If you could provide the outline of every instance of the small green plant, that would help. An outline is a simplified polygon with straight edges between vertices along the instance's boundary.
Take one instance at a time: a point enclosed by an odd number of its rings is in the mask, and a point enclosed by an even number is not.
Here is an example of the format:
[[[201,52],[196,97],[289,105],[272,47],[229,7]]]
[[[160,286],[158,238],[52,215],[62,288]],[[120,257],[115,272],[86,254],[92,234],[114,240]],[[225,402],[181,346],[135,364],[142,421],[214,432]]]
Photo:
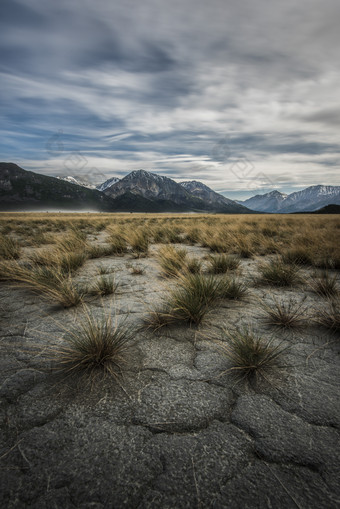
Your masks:
[[[272,304],[261,303],[261,306],[265,314],[264,319],[265,323],[271,326],[274,326],[285,329],[294,329],[302,327],[306,325],[308,317],[307,312],[307,308],[303,302],[297,302],[291,298],[288,300],[273,298]]]
[[[220,351],[228,360],[231,364],[231,368],[227,371],[232,373],[238,381],[246,380],[252,383],[257,382],[261,379],[267,379],[267,377],[281,366],[284,351],[288,348],[278,344],[275,345],[273,339],[264,338],[254,333],[250,328],[236,329],[233,331],[224,328],[224,341],[219,342],[218,347]]]
[[[21,249],[17,241],[8,236],[2,235],[0,235],[0,258],[9,259],[17,259],[19,258],[21,253]]]
[[[247,285],[241,281],[235,278],[230,278],[226,277],[226,278],[220,280],[219,290],[219,294],[220,298],[225,299],[236,300],[240,300],[244,298],[249,294],[249,290]]]
[[[90,292],[91,293],[97,295],[105,296],[107,295],[114,294],[116,291],[119,285],[115,280],[113,276],[106,276],[102,275],[96,282],[94,286],[92,288]]]
[[[92,380],[99,375],[102,376],[108,375],[118,379],[121,372],[122,365],[126,360],[126,356],[132,336],[132,331],[127,328],[124,323],[120,323],[112,316],[111,312],[101,311],[98,315],[93,313],[84,305],[83,310],[83,314],[74,326],[64,334],[63,343],[54,349],[54,353],[57,363],[57,368],[67,374],[78,373],[87,375]]]
[[[318,274],[316,273],[313,275],[310,281],[310,287],[313,292],[323,297],[327,297],[328,298],[336,296],[339,294],[339,289],[337,281],[337,275],[331,276],[328,271],[324,271]]]
[[[101,264],[97,266],[98,274],[100,275],[104,275],[113,273],[115,270],[114,268],[110,266],[106,266],[102,264]]]
[[[173,313],[171,309],[165,305],[163,307],[155,308],[151,309],[148,313],[143,320],[143,329],[149,329],[153,331],[153,332],[157,332],[164,327],[170,326],[172,324],[176,323],[176,318]]]
[[[261,275],[259,282],[263,284],[274,286],[283,287],[290,287],[295,285],[301,282],[301,278],[299,273],[299,269],[295,264],[288,265],[284,263],[282,259],[278,258],[270,261],[259,266],[259,271]]]
[[[317,310],[315,320],[317,324],[325,328],[331,330],[329,331],[338,333],[340,330],[340,298],[334,299],[329,299],[326,308],[323,307]]]
[[[233,270],[237,269],[239,267],[240,263],[239,259],[233,256],[224,254],[220,254],[209,257],[209,271],[214,274],[222,274],[227,272]]]

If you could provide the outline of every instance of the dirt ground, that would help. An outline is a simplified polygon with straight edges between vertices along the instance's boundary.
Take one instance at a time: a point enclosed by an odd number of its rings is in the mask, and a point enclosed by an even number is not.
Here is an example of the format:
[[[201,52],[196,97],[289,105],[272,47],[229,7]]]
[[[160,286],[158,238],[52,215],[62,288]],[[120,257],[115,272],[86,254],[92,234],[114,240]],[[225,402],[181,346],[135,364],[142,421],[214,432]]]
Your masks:
[[[335,508],[340,506],[339,471],[340,464],[339,441],[340,406],[339,402],[340,344],[338,337],[308,322],[295,332],[284,332],[265,325],[261,303],[271,305],[273,297],[304,302],[307,314],[320,304],[320,297],[313,294],[305,283],[289,289],[267,287],[255,284],[259,264],[271,256],[242,259],[238,276],[250,287],[249,297],[240,301],[225,300],[215,307],[200,327],[174,326],[155,332],[140,329],[144,318],[174,283],[162,275],[156,255],[160,245],[153,244],[147,257],[136,260],[129,254],[88,260],[75,276],[78,281],[90,282],[98,278],[98,265],[110,267],[119,285],[114,297],[92,297],[87,304],[94,316],[109,308],[119,320],[124,318],[134,332],[129,353],[120,378],[91,384],[76,378],[62,376],[54,371],[48,347],[61,341],[66,328],[82,318],[83,308],[62,309],[30,291],[3,284],[0,289],[1,361],[0,389],[1,407],[0,467],[1,471],[0,506],[6,508],[164,508],[169,509],[200,508]],[[243,382],[236,383],[230,372],[228,361],[215,344],[225,326],[230,329],[250,324],[259,334],[290,347],[285,351],[283,364],[270,378],[254,387]],[[185,246],[189,254],[204,259],[210,250],[195,246]],[[130,264],[144,268],[140,275],[131,273]],[[302,269],[306,279],[313,269]],[[26,247],[26,255],[35,248]]]

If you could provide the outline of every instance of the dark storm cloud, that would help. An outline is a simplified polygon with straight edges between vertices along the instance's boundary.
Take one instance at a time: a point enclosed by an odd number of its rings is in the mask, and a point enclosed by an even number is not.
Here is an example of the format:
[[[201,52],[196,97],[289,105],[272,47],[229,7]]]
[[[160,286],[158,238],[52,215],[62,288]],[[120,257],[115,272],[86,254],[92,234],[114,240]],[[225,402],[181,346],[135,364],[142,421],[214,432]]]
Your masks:
[[[2,118],[1,145],[3,157],[49,172],[62,173],[67,154],[80,151],[91,165],[100,165],[110,175],[141,166],[180,178],[199,178],[221,189],[241,190],[249,187],[249,182],[234,177],[228,166],[246,158],[257,171],[265,174],[277,183],[309,184],[322,173],[326,183],[339,183],[336,165],[339,160],[338,134],[335,130],[340,122],[338,49],[340,41],[337,21],[340,13],[340,4],[334,0],[288,0],[284,2],[220,0],[189,0],[169,2],[156,0],[115,2],[99,0],[95,3],[85,0],[29,0],[2,0],[0,10],[0,105]],[[62,133],[64,151],[56,157],[50,156],[43,147],[57,133]],[[46,160],[44,166],[35,163]]]

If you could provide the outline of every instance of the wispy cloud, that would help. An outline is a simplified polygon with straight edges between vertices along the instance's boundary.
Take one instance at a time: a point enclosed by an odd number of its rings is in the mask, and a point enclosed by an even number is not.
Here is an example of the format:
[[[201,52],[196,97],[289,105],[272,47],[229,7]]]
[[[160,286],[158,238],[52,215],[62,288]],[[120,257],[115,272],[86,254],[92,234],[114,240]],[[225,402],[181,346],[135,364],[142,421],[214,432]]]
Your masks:
[[[254,190],[266,190],[269,183],[284,191],[317,183],[340,184],[339,114],[340,110],[338,49],[340,40],[338,25],[340,5],[336,0],[308,0],[279,2],[225,0],[170,2],[152,0],[117,2],[102,0],[97,2],[37,0],[2,0],[0,21],[0,104],[2,119],[0,149],[4,160],[14,161],[26,168],[56,175],[72,172],[67,162],[78,156],[85,165],[74,168],[74,173],[98,169],[98,176],[119,176],[133,169],[143,167],[181,180],[198,178],[225,194],[247,196]],[[236,168],[246,164],[250,173]]]

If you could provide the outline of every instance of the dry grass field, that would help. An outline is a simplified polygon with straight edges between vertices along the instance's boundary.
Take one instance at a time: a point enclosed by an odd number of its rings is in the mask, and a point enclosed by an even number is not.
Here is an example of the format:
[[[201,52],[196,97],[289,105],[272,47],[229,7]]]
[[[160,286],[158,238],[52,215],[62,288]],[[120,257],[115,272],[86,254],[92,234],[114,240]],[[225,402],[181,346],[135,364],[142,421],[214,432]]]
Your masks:
[[[102,507],[153,508],[336,507],[339,502],[338,476],[340,407],[338,395],[340,340],[340,217],[335,215],[262,215],[1,213],[0,218],[0,365],[1,428],[0,449],[2,485],[0,507]]]

